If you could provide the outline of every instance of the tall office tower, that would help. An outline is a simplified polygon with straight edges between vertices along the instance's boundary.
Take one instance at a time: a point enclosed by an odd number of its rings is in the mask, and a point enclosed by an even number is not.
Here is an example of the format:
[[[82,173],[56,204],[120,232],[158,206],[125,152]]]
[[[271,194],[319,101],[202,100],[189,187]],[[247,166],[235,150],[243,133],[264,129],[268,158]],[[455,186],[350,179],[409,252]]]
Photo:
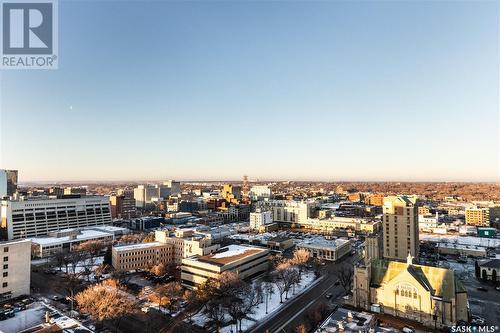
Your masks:
[[[241,186],[237,186],[229,184],[224,184],[222,193],[222,197],[228,202],[232,202],[237,203],[241,200],[242,194]]]
[[[168,195],[174,196],[180,194],[181,192],[180,181],[168,180],[163,182],[163,185],[169,188],[170,188],[170,194]],[[168,196],[167,197],[163,197],[163,198],[167,198]]]
[[[0,169],[0,198],[8,197],[13,195],[17,190],[18,174],[18,170],[10,170]]]
[[[418,212],[418,202],[416,196],[398,195],[396,196],[389,196],[384,198],[383,213],[383,229],[384,257],[387,259],[405,261],[409,252],[413,257],[417,257],[419,250]]]
[[[120,196],[124,196],[130,198],[134,198],[134,189],[126,188],[122,188],[117,190],[117,195]]]
[[[101,225],[108,225],[112,223],[111,216],[109,198],[106,196],[92,196],[76,197],[69,198],[40,198],[33,199],[33,198],[13,200],[4,200],[0,201],[0,216],[1,220],[0,237],[9,240],[43,236],[53,231],[57,231],[70,228],[78,228]]]
[[[110,198],[110,202],[112,218],[119,218],[130,219],[136,217],[136,210],[135,199],[132,197],[128,197],[124,195],[111,195]]]

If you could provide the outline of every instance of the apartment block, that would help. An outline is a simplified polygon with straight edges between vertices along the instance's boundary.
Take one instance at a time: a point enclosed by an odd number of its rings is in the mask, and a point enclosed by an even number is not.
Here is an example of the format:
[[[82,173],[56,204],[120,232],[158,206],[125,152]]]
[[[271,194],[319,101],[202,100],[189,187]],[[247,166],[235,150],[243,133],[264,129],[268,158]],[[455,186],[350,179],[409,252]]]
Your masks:
[[[500,221],[500,206],[494,206],[496,207],[476,208],[469,208],[465,210],[466,225],[479,226],[490,226],[490,224]]]
[[[387,259],[405,261],[409,253],[413,256],[417,256],[419,251],[418,207],[417,196],[398,195],[396,196],[389,196],[384,198],[383,215],[383,221],[384,257]]]
[[[258,211],[250,213],[250,229],[259,231],[266,225],[273,223],[272,215],[270,211],[262,211],[259,209],[256,210]]]
[[[256,207],[266,211],[272,211],[273,221],[275,222],[282,223],[290,225],[298,223],[302,223],[306,222],[309,217],[312,216],[312,211],[317,207],[316,203],[312,202],[303,202],[288,200],[270,200],[266,201],[260,201],[256,203]]]
[[[112,223],[109,198],[105,196],[73,196],[69,198],[44,198],[12,200],[2,200],[0,209],[2,238],[9,240],[44,236],[51,232],[66,229],[84,228],[85,227],[101,225],[107,225]]]

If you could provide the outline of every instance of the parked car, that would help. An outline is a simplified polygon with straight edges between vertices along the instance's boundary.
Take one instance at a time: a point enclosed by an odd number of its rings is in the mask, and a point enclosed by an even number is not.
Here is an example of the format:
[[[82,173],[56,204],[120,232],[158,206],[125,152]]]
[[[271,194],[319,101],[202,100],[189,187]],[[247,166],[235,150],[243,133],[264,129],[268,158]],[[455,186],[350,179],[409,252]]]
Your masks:
[[[485,287],[480,286],[482,287],[477,287],[477,290],[486,292],[489,290]]]
[[[330,293],[328,293],[324,296],[328,299],[330,299],[333,295]]]
[[[495,287],[496,290],[499,291],[500,291],[500,286]]]
[[[416,331],[412,328],[407,326],[404,326],[402,330],[403,332],[408,333],[412,333]]]

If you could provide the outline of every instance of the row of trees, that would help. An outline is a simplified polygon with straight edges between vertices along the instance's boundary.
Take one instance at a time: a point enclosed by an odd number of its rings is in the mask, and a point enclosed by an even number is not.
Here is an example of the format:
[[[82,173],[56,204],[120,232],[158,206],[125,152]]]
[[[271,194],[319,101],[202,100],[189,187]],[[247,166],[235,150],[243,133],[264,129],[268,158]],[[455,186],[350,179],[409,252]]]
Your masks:
[[[280,302],[283,302],[283,298],[288,299],[289,294],[301,280],[302,272],[310,257],[309,251],[300,249],[294,252],[293,259],[284,259],[278,256],[273,262],[273,267],[263,281],[258,281],[252,284],[240,279],[236,273],[230,272],[225,272],[217,279],[209,279],[195,291],[185,290],[177,281],[145,288],[139,293],[139,298],[146,299],[171,312],[178,310],[180,304],[185,305],[184,316],[190,319],[197,313],[202,312],[208,320],[208,325],[218,330],[229,324],[235,324],[241,332],[243,320],[249,318],[254,312],[257,305],[266,302],[266,314],[268,309],[268,300],[275,290],[279,293]],[[91,315],[96,321],[111,320],[118,320],[125,315],[130,314],[137,310],[138,305],[124,287],[126,282],[124,274],[116,272],[111,279],[94,285],[79,293],[76,297],[80,310]],[[157,265],[149,268],[149,273],[159,276],[164,275],[168,268],[164,265]],[[91,253],[98,248],[87,244],[81,250]]]

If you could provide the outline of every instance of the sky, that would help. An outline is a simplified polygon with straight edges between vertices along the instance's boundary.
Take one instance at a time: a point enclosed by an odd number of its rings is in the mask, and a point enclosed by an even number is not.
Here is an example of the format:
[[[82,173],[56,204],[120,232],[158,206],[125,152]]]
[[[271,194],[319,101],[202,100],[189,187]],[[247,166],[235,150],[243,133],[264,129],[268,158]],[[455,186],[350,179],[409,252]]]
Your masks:
[[[19,169],[19,181],[147,180],[152,179],[208,180],[240,179],[246,173],[252,180],[473,181],[500,181],[499,42],[500,3],[493,1],[387,1],[273,1],[59,1],[59,70],[12,70],[0,72],[0,168]]]

